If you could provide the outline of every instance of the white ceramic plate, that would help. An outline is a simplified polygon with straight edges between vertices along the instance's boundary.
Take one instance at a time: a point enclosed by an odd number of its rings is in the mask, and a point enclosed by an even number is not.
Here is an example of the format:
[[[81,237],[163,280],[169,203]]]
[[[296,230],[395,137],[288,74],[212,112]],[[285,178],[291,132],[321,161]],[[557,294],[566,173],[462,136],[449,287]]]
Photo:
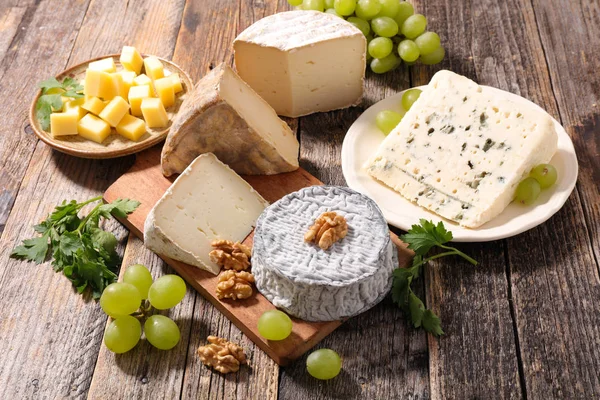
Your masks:
[[[435,222],[442,220],[453,234],[455,242],[482,242],[510,237],[530,229],[544,222],[559,210],[564,204],[574,188],[577,179],[578,165],[572,141],[562,126],[553,119],[558,136],[558,149],[550,163],[555,166],[558,172],[558,182],[552,187],[543,191],[534,206],[525,206],[512,203],[499,215],[487,223],[476,229],[464,228],[408,201],[398,193],[370,177],[362,166],[376,151],[385,136],[375,125],[376,114],[383,110],[391,110],[400,111],[402,92],[376,103],[363,113],[350,128],[345,137],[342,148],[342,170],[348,186],[374,199],[381,209],[388,223],[406,231],[421,218],[429,219]],[[526,107],[532,107],[544,112],[539,106],[517,95],[487,86],[482,86],[484,91],[492,92],[498,96],[502,96]]]

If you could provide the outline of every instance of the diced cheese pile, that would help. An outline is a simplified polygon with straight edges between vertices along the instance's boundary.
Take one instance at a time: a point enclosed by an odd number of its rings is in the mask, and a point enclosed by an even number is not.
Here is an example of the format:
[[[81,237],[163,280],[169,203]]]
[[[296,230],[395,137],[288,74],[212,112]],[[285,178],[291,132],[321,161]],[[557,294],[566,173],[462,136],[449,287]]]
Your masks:
[[[119,61],[123,68],[119,71],[112,57],[88,63],[84,83],[84,98],[76,99],[64,99],[63,108],[51,114],[51,135],[55,137],[78,134],[86,139],[101,143],[109,136],[114,128],[118,134],[132,141],[138,141],[146,132],[148,128],[162,128],[168,126],[169,120],[166,109],[174,105],[177,93],[181,92],[183,88],[179,75],[165,70],[163,64],[158,58],[150,56],[144,59],[135,47],[123,46]]]

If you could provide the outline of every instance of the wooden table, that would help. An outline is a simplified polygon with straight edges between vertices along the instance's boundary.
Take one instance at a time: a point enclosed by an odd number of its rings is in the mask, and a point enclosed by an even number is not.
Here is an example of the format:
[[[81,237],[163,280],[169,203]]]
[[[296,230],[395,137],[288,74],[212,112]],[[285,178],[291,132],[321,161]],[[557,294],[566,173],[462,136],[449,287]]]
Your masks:
[[[175,349],[164,353],[144,343],[128,354],[116,357],[101,344],[107,319],[96,302],[76,294],[67,279],[47,265],[38,266],[9,259],[10,250],[21,240],[33,235],[32,225],[42,220],[63,199],[84,199],[100,194],[133,164],[134,156],[100,162],[75,158],[51,150],[36,138],[27,122],[27,109],[39,81],[87,59],[119,51],[123,45],[134,45],[144,52],[171,59],[187,70],[196,81],[221,61],[232,62],[231,42],[238,32],[260,18],[290,8],[285,1],[154,0],[109,1],[3,0],[0,6],[0,234],[0,399],[79,397],[123,399],[145,398],[280,399],[355,398],[365,399],[488,398],[570,399],[600,397],[600,189],[600,58],[600,2],[596,0],[413,0],[416,9],[426,15],[449,51],[442,66],[405,68],[382,76],[368,74],[365,99],[359,107],[288,121],[301,140],[301,165],[325,183],[345,185],[340,166],[340,148],[346,130],[367,106],[408,87],[426,84],[434,72],[442,67],[533,100],[562,122],[575,144],[581,169],[576,188],[563,209],[542,226],[508,240],[458,246],[482,263],[474,268],[458,258],[430,264],[416,288],[441,318],[447,335],[437,339],[411,327],[389,298],[372,310],[349,321],[321,343],[344,356],[342,375],[329,382],[314,381],[305,371],[305,358],[281,369],[193,289],[171,314],[181,327],[182,341]],[[212,333],[242,344],[252,361],[238,373],[224,376],[204,368],[194,352]],[[117,233],[125,264],[144,263],[157,275],[172,271],[115,221],[106,224]]]

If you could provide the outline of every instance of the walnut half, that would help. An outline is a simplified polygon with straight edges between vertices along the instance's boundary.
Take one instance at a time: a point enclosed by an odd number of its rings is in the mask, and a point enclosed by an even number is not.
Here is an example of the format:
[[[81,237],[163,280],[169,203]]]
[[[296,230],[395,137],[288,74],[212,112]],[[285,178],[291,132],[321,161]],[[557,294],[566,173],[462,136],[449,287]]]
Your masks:
[[[216,294],[219,299],[228,298],[234,300],[241,299],[245,299],[251,296],[253,291],[252,288],[252,284],[255,280],[253,275],[249,272],[243,271],[238,272],[233,270],[223,271],[219,276],[219,282],[216,289]]]
[[[334,212],[325,212],[315,220],[315,222],[305,234],[304,239],[307,242],[316,242],[321,249],[326,250],[335,242],[342,239],[347,235],[348,229],[346,219],[342,216]]]
[[[242,348],[236,344],[215,336],[208,336],[207,341],[208,339],[209,344],[199,347],[197,352],[203,364],[212,368],[224,374],[238,371],[241,364],[246,364],[247,362],[246,356]]]
[[[233,269],[237,271],[240,271],[248,269],[250,265],[251,249],[248,247],[238,242],[234,243],[227,240],[215,240],[210,244],[214,249],[209,254],[210,260],[227,270]]]

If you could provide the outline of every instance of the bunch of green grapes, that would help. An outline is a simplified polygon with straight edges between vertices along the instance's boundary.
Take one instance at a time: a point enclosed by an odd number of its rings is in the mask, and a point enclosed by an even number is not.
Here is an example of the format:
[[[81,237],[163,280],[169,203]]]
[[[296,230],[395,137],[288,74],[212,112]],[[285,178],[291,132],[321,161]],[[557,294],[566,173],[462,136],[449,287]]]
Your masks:
[[[432,31],[427,31],[427,19],[423,14],[414,14],[414,7],[406,1],[394,0],[288,0],[289,4],[299,9],[312,10],[333,14],[345,19],[360,29],[367,39],[368,44],[367,61],[372,71],[379,74],[393,70],[400,65],[403,60],[408,66],[418,62],[428,65],[438,64],[445,58],[445,50],[441,43],[439,35]]]
[[[173,307],[182,301],[186,292],[186,285],[181,277],[174,275],[165,275],[154,281],[148,269],[144,265],[137,264],[131,266],[125,271],[122,282],[117,282],[106,287],[100,299],[100,306],[106,314],[113,318],[104,335],[104,342],[108,349],[116,353],[124,353],[136,346],[140,339],[142,332],[141,320],[145,319],[144,330],[147,340],[155,347],[162,350],[172,349],[180,341],[180,331],[176,323],[168,317],[161,315],[152,315],[152,309],[164,310]]]

